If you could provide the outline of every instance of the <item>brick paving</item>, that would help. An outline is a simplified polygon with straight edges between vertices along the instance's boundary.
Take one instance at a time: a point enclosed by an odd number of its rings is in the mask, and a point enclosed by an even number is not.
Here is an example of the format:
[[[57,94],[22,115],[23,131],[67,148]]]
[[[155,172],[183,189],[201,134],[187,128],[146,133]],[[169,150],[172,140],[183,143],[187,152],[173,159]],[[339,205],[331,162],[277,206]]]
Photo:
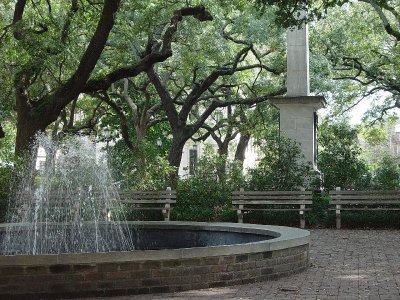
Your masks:
[[[262,282],[251,284],[228,287],[172,293],[101,298],[93,298],[91,299],[134,300],[146,300],[161,299],[184,300],[226,299],[240,299],[244,300],[261,299],[341,299],[346,300],[359,299],[382,300],[400,300],[400,230],[345,230],[320,229],[311,231],[311,248],[310,252],[311,262],[309,269],[304,272],[274,281]]]

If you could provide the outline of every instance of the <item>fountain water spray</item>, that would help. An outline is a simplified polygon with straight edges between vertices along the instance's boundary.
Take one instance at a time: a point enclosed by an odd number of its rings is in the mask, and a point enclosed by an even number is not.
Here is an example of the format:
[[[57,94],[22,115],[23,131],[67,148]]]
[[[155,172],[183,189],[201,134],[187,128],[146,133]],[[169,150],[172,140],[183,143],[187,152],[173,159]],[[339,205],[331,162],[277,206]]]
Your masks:
[[[118,192],[113,182],[104,156],[99,155],[94,144],[84,137],[71,137],[61,143],[53,142],[43,134],[39,134],[33,146],[35,150],[40,146],[44,148],[46,155],[45,167],[41,170],[36,170],[35,165],[37,151],[32,151],[31,163],[21,180],[9,203],[8,226],[3,239],[2,252],[9,255],[22,254],[47,254],[122,251],[134,250],[130,231],[124,217],[124,212],[119,200]]]

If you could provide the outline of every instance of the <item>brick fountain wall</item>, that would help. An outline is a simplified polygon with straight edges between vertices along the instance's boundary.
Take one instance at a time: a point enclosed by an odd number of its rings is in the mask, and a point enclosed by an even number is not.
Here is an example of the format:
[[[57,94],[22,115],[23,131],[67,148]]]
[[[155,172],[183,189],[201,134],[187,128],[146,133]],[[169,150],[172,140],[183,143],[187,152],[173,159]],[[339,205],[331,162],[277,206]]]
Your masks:
[[[128,252],[89,253],[50,255],[34,255],[0,256],[0,299],[27,299],[32,300],[36,299],[67,298],[91,296],[106,296],[136,294],[168,292],[243,284],[280,278],[304,270],[309,265],[309,232],[295,228],[249,224],[240,224],[218,223],[198,225],[199,223],[185,223],[200,229],[209,228],[216,230],[265,233],[263,234],[276,234],[276,238],[255,243],[197,248],[153,250],[139,250]],[[183,225],[177,222],[165,222],[171,227],[178,228]],[[157,222],[150,225],[159,226]]]

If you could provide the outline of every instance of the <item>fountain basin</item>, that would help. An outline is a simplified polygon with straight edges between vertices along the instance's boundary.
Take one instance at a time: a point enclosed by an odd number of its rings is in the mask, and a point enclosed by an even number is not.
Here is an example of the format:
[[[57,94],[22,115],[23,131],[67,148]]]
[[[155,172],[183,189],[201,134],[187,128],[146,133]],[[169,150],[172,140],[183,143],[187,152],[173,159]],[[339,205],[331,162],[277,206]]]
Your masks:
[[[153,235],[154,240],[138,237],[142,250],[100,253],[55,254],[43,255],[0,255],[0,299],[34,299],[91,296],[104,296],[134,294],[168,292],[241,284],[284,277],[303,270],[308,267],[309,253],[309,231],[295,228],[249,224],[222,223],[155,222],[128,222],[130,226],[135,226],[146,235]],[[3,229],[8,224],[2,224]]]

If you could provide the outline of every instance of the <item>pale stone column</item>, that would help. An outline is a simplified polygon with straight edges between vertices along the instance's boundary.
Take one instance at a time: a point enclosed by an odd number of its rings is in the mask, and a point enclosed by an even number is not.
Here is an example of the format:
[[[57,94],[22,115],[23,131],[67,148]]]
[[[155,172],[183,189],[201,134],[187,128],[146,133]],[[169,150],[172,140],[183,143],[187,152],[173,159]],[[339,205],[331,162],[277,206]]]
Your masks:
[[[289,28],[287,31],[287,96],[293,97],[294,96],[308,96],[310,92],[309,71],[309,55],[308,32],[308,28],[307,24],[303,24],[301,28]]]
[[[317,169],[315,160],[317,143],[315,114],[320,108],[324,108],[326,104],[325,99],[320,96],[310,96],[309,65],[308,24],[303,24],[301,28],[290,28],[287,32],[287,97],[278,97],[271,100],[271,103],[280,110],[280,134],[300,143],[302,151],[305,157],[306,161],[312,163],[314,169]]]

